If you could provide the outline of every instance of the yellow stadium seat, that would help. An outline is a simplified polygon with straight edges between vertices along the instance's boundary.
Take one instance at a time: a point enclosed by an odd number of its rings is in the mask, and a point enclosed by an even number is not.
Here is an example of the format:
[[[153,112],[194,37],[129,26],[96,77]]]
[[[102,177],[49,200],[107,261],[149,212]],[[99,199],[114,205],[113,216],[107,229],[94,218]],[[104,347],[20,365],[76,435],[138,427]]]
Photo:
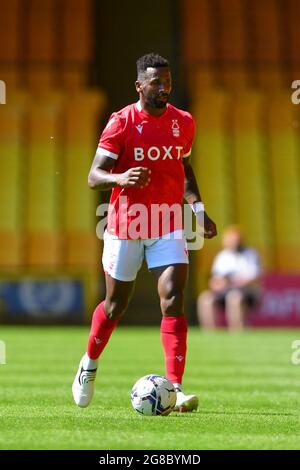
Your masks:
[[[25,68],[24,79],[27,88],[34,94],[41,92],[50,92],[54,88],[58,78],[56,69],[49,63],[47,64],[30,64]]]
[[[96,226],[97,222],[96,213],[97,197],[99,193],[94,192],[87,186],[87,177],[97,146],[97,130],[100,135],[100,126],[96,130],[96,122],[104,111],[105,99],[101,91],[81,91],[69,96],[64,111],[65,138],[64,165],[65,174],[64,179],[63,198],[64,202],[63,209],[63,223],[65,235],[64,252],[64,261],[66,265],[97,267],[99,263],[99,252],[100,244],[96,237]]]
[[[277,89],[283,87],[285,83],[285,71],[280,64],[272,65],[273,66],[263,64],[256,67],[256,73],[255,84],[258,86],[263,88],[267,90],[273,89]]]
[[[299,151],[297,109],[291,102],[289,93],[278,92],[268,96],[267,106],[267,117],[269,138],[270,158],[270,173],[272,181],[273,193],[273,200],[274,222],[276,242],[276,258],[278,268],[282,271],[299,271],[300,247],[299,235],[300,231],[300,185],[299,162]]]
[[[206,92],[195,102],[193,112],[196,120],[197,128],[196,141],[194,147],[191,161],[197,175],[204,200],[208,204],[208,209],[218,219],[223,227],[232,219],[231,206],[231,180],[230,167],[228,160],[229,147],[228,134],[226,130],[226,117],[229,95],[221,90],[215,89]]]
[[[64,182],[62,177],[61,154],[61,125],[60,116],[61,106],[57,97],[50,94],[47,98],[35,99],[29,111],[28,122],[27,150],[28,154],[26,173],[27,188],[26,195],[26,216],[27,250],[26,262],[30,266],[42,266],[46,267],[57,266],[61,261],[60,213],[62,201],[61,193]]]
[[[208,89],[213,88],[216,84],[216,72],[214,67],[209,65],[198,65],[195,67],[188,67],[191,69],[188,75],[187,80],[190,96],[192,96],[193,101],[197,99],[198,93],[200,96],[203,89]]]
[[[79,90],[83,88],[87,85],[87,66],[80,64],[70,65],[62,65],[61,74],[61,84],[64,89],[69,90]]]
[[[205,91],[196,101],[195,99],[193,112],[197,125],[197,138],[193,150],[191,160],[198,182],[201,194],[206,206],[207,212],[215,221],[218,227],[219,233],[233,220],[234,215],[232,212],[232,196],[231,192],[232,186],[230,165],[228,159],[230,150],[228,146],[229,142],[226,127],[229,95],[223,91],[215,89]],[[198,289],[200,289],[202,280],[210,270],[212,260],[220,246],[220,236],[205,242],[204,248],[197,253],[197,261],[202,277],[198,276],[199,284]]]
[[[232,169],[235,175],[235,197],[233,203],[236,208],[236,220],[242,227],[246,242],[258,249],[262,256],[265,268],[271,268],[273,259],[272,246],[273,235],[272,230],[272,216],[270,206],[271,189],[267,173],[267,158],[264,133],[262,127],[264,107],[264,95],[254,91],[244,91],[232,96],[232,107],[233,139],[232,144],[233,154]]]
[[[19,104],[11,104],[0,105],[0,198],[1,202],[0,207],[0,267],[16,267],[22,265],[22,242],[23,238],[22,225],[23,220],[22,205],[24,186],[23,170],[24,168],[24,144],[23,140],[24,108],[23,103]]]
[[[227,63],[225,61],[225,64],[221,65],[219,69],[219,76],[220,74],[219,83],[223,86],[233,90],[239,89],[243,89],[249,86],[250,80],[249,71],[244,63],[243,65]]]
[[[16,64],[10,65],[2,65],[0,62],[0,80],[4,81],[6,85],[7,96],[9,96],[10,95],[12,90],[16,90],[20,85],[21,79],[18,68]]]

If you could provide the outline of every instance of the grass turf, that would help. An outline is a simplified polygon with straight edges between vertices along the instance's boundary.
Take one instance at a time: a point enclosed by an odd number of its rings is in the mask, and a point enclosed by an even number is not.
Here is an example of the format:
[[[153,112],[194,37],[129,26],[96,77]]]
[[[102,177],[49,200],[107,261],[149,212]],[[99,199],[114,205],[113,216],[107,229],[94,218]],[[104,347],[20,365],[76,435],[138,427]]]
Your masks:
[[[97,383],[97,390],[92,405],[86,409],[79,409],[72,402],[71,385],[81,355],[85,347],[88,329],[81,327],[2,327],[0,331],[0,340],[6,341],[7,355],[7,365],[0,365],[0,449],[300,449],[300,367],[291,364],[291,341],[300,338],[300,331],[250,331],[239,334],[230,334],[226,332],[202,333],[197,329],[189,328],[189,350],[184,384],[186,392],[198,393],[200,397],[200,407],[198,413],[186,414],[174,413],[167,417],[142,417],[131,408],[129,393],[132,385],[139,377],[149,373],[164,373],[163,360],[158,328],[135,328],[119,327],[102,357]]]

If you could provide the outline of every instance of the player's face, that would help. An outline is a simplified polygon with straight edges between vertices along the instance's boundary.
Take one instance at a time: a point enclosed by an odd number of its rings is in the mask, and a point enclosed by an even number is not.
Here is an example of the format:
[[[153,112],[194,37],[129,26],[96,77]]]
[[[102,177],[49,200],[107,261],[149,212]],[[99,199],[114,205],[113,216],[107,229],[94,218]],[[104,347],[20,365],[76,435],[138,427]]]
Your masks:
[[[162,109],[166,107],[171,91],[172,87],[171,78],[171,72],[169,67],[164,67],[154,68],[150,67],[146,70],[144,81],[137,81],[137,91],[141,94],[145,102],[149,107],[154,108]]]

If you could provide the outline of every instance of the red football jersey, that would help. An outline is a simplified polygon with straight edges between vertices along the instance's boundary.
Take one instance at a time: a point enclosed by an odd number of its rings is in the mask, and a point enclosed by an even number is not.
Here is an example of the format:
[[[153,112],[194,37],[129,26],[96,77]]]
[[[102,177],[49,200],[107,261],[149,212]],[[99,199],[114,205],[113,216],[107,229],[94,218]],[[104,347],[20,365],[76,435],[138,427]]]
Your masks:
[[[122,173],[133,167],[143,166],[151,170],[150,183],[143,188],[129,188],[113,187],[111,196],[107,230],[110,234],[114,234],[121,238],[129,239],[158,237],[182,227],[181,207],[184,191],[184,167],[182,159],[190,155],[195,132],[195,123],[190,113],[179,109],[168,103],[165,111],[159,118],[144,112],[139,101],[126,107],[119,111],[112,114],[100,138],[97,153],[113,158],[115,163],[112,173]],[[180,215],[176,212],[180,206]],[[167,211],[173,207],[174,211]]]

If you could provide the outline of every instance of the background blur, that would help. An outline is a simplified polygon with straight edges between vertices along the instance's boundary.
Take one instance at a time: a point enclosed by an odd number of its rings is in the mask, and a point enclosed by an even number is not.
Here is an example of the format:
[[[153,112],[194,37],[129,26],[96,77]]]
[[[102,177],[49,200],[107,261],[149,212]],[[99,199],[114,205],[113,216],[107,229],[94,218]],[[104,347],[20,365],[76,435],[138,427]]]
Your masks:
[[[228,224],[238,223],[242,226],[247,243],[258,249],[262,257],[266,275],[263,305],[256,317],[256,325],[277,325],[300,324],[300,108],[291,102],[292,82],[300,78],[300,2],[296,0],[153,0],[149,2],[113,0],[0,0],[0,78],[6,85],[6,103],[0,105],[0,322],[67,322],[80,323],[87,320],[104,292],[101,252],[102,244],[95,236],[97,205],[108,197],[87,188],[87,176],[101,131],[109,114],[137,99],[134,87],[136,58],[148,52],[158,52],[171,60],[174,79],[173,104],[193,112],[197,123],[197,139],[193,149],[192,162],[209,215],[216,221],[220,234]],[[154,280],[144,266],[137,280],[136,293],[123,323],[154,323],[160,316]],[[205,288],[213,257],[220,248],[220,236],[206,243],[203,250],[191,253],[191,270],[186,302],[190,322],[195,321],[195,303],[198,292]]]

